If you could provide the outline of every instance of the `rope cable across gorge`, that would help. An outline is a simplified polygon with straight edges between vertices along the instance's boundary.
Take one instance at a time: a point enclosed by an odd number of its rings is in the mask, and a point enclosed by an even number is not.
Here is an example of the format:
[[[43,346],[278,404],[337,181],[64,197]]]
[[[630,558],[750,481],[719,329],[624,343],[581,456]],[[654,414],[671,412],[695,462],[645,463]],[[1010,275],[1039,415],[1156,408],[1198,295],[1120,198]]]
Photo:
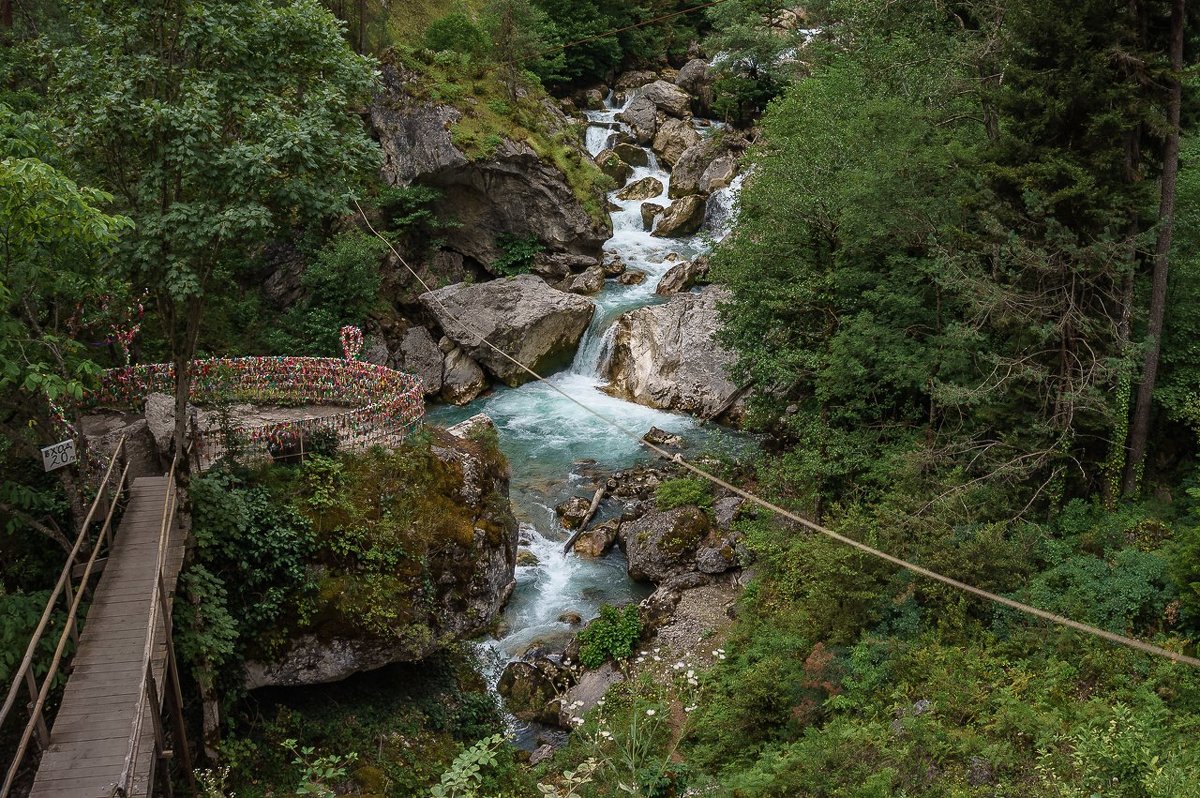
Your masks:
[[[385,243],[397,259],[441,308],[445,315],[479,342],[573,404],[644,448],[702,478],[778,516],[870,556],[958,590],[1033,617],[1123,646],[1200,669],[1200,659],[1134,638],[1112,632],[997,594],[892,555],[804,518],[776,504],[740,488],[687,461],[679,453],[672,453],[643,439],[640,435],[588,406],[490,342],[483,333],[451,312],[442,300],[400,254],[388,239],[375,229],[355,199],[354,204],[370,232]]]

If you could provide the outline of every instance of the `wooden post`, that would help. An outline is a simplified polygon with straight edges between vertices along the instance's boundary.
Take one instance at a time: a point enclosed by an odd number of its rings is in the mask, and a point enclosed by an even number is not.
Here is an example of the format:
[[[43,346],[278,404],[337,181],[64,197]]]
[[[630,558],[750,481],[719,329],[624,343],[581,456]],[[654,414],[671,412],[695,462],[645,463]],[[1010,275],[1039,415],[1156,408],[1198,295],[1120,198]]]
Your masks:
[[[31,712],[37,710],[36,723],[36,730],[39,743],[43,749],[49,745],[49,733],[44,719],[44,715],[37,706],[37,701],[39,693],[39,688],[31,667],[25,671],[25,679],[30,695],[30,702],[28,706]]]
[[[178,753],[193,796],[198,792],[194,777],[192,759],[187,737],[186,724],[183,714],[183,699],[173,644],[172,623],[170,608],[162,582],[162,575],[160,571],[158,578],[159,582],[159,593],[163,616],[166,653],[166,660],[164,674],[169,681],[169,692],[167,696],[172,717],[175,740],[174,748]]]
[[[71,578],[69,574],[64,586],[64,597],[67,603],[69,614],[75,605],[74,598],[74,592],[71,583]],[[77,647],[79,643],[79,638],[77,625],[74,621],[74,615],[70,614],[67,621],[71,639]]]

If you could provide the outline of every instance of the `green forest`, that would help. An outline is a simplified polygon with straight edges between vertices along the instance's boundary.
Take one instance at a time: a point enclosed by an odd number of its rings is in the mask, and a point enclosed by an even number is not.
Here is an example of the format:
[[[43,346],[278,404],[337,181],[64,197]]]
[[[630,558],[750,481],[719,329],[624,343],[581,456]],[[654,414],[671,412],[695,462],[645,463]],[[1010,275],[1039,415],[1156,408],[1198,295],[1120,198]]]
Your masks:
[[[455,798],[917,798],[1200,798],[1200,258],[1200,11],[1181,0],[334,0],[0,0],[0,438],[0,687],[19,697],[0,717],[1,797],[31,795],[43,748],[26,703],[26,680],[42,685],[50,726],[73,671],[49,666],[82,650],[55,580],[102,545],[91,513],[119,429],[155,442],[151,470],[177,479],[186,516],[172,620],[181,704],[170,738],[188,754],[163,758],[164,785],[209,798],[296,795]],[[551,440],[572,423],[615,452],[628,430],[586,427],[538,393],[517,421],[496,418],[524,387],[442,318],[447,302],[476,325],[525,311],[430,300],[545,280],[564,316],[585,292],[570,281],[595,272],[601,292],[635,290],[639,251],[608,272],[624,212],[656,225],[625,181],[656,180],[665,204],[699,152],[727,152],[737,168],[699,200],[736,187],[736,212],[720,236],[702,209],[682,257],[705,266],[684,301],[720,289],[710,347],[731,353],[719,381],[738,389],[716,413],[575,389],[588,314],[569,345],[521,361],[525,370],[571,366],[553,390],[642,434],[649,406],[685,417],[667,431],[704,440],[648,479],[571,441],[562,450],[516,448],[527,427]],[[261,404],[297,414],[312,404],[255,388],[211,396],[204,358],[314,358],[419,373],[418,338],[438,384],[425,383],[425,421],[393,444],[354,448],[320,425],[255,461],[235,422]],[[561,645],[544,633],[520,640],[548,689],[531,722],[488,669],[483,640],[506,640],[533,600],[544,519],[584,534],[598,508],[623,553],[603,555],[650,588],[587,604]],[[664,559],[708,545],[739,566],[684,582],[633,576],[641,539],[626,531],[653,514],[675,520],[661,541]],[[672,643],[655,598],[718,584],[734,597],[683,655]],[[159,430],[144,395],[95,420],[109,374],[155,362],[171,366]],[[280,674],[291,652],[349,640],[358,663],[324,679]],[[818,527],[1011,602],[1003,605],[844,545]],[[615,675],[575,718],[566,696],[597,671]],[[633,346],[632,323],[599,295],[594,304],[617,321],[604,346]],[[220,455],[205,461],[192,441],[200,416],[224,437]],[[43,449],[68,439],[77,461],[43,471]],[[722,516],[738,490],[784,508],[807,526],[747,501]],[[659,133],[640,137],[632,110],[644,95]],[[494,342],[522,359],[533,332]],[[1011,601],[1072,620],[1077,628],[1028,616]],[[1097,637],[1090,628],[1151,645],[1152,652]],[[554,505],[574,491],[582,522]],[[49,599],[48,628],[23,664]],[[98,593],[77,582],[84,618]],[[697,60],[708,68],[704,84],[683,79]],[[684,145],[658,138],[678,118]],[[454,432],[477,412],[496,423]],[[721,434],[751,443],[718,452]]]

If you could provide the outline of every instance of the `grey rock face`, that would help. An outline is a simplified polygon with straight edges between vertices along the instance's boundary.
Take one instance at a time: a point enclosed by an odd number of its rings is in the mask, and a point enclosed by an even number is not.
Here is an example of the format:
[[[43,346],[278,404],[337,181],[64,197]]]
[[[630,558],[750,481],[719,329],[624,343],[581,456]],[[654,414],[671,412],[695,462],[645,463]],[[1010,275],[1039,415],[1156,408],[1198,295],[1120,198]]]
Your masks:
[[[581,295],[590,295],[598,292],[604,287],[605,273],[603,267],[598,264],[590,267],[583,272],[569,277],[556,286],[560,290]]]
[[[462,118],[460,112],[451,106],[430,102],[418,89],[418,76],[388,64],[382,69],[382,90],[370,107],[371,120],[384,153],[383,177],[389,185],[398,186],[417,183],[441,190],[435,209],[459,220],[459,226],[442,232],[446,247],[486,267],[501,254],[496,240],[500,234],[532,235],[550,250],[599,256],[603,241],[612,233],[607,222],[596,222],[589,216],[557,167],[540,159],[526,143],[504,139],[486,159],[472,160],[455,146],[450,129]],[[554,103],[545,103],[546,125],[568,131],[571,122]],[[580,142],[574,145],[580,158],[588,157]]]
[[[643,95],[634,98],[616,118],[629,125],[633,132],[637,144],[644,145],[649,144],[654,140],[659,124],[658,118],[659,114],[658,108],[650,98]]]
[[[695,507],[686,506],[667,511],[652,511],[641,518],[621,525],[620,536],[628,561],[629,576],[634,580],[661,583],[689,574],[718,574],[737,567],[735,541],[721,534],[704,512]]]
[[[734,361],[734,354],[714,340],[721,323],[716,306],[729,295],[723,287],[710,286],[697,293],[679,294],[663,305],[640,308],[622,315],[617,321],[610,358],[605,368],[611,391],[618,395],[652,407],[677,410],[707,416],[724,406],[738,388],[726,375],[726,370]]]
[[[687,91],[672,83],[662,80],[657,80],[641,88],[642,95],[650,99],[658,109],[672,116],[682,118],[690,116],[691,97]]]
[[[569,362],[593,314],[594,304],[590,299],[554,289],[533,274],[469,285],[459,283],[421,296],[420,301],[438,321],[447,336],[498,379],[513,387],[533,379],[529,374],[482,342],[480,336],[527,367],[541,373]],[[471,330],[459,325],[455,318],[469,320]]]
[[[482,368],[459,347],[444,336],[442,340],[447,345],[443,367],[443,378],[440,396],[446,402],[457,405],[463,405],[469,403],[487,388],[487,379]]]
[[[709,264],[707,257],[701,256],[692,261],[686,261],[673,266],[660,280],[656,288],[656,293],[663,296],[670,296],[688,290],[707,275]]]
[[[625,185],[632,173],[631,165],[625,161],[612,149],[605,149],[595,156],[594,161],[603,173],[614,180],[619,187]]]
[[[422,381],[426,395],[440,394],[444,386],[443,366],[444,356],[433,337],[425,327],[415,325],[404,333],[399,346],[399,359],[400,368],[419,377]]]
[[[674,166],[669,194],[673,198],[694,194],[708,194],[731,183],[737,172],[737,159],[746,146],[744,140],[735,138],[709,138],[692,145],[681,154]]]
[[[646,230],[650,230],[653,228],[654,220],[665,211],[665,207],[657,203],[646,202],[641,205],[641,214],[643,225]]]
[[[676,200],[665,212],[652,233],[656,237],[680,237],[694,234],[703,226],[707,205],[706,200],[698,195],[691,195]]]
[[[634,167],[645,166],[649,165],[649,158],[645,149],[630,143],[619,143],[614,146],[612,151],[623,161],[627,164]]]
[[[647,176],[629,185],[617,194],[617,198],[624,201],[635,200],[645,200],[657,196],[663,192],[663,183],[653,177]]]
[[[712,79],[709,73],[709,64],[701,58],[692,58],[680,69],[675,78],[675,84],[694,98],[693,106],[697,113],[703,113],[709,110],[713,101]]]
[[[657,126],[651,145],[654,152],[668,165],[674,167],[686,150],[701,142],[701,136],[692,125],[690,121],[677,118],[668,118]]]

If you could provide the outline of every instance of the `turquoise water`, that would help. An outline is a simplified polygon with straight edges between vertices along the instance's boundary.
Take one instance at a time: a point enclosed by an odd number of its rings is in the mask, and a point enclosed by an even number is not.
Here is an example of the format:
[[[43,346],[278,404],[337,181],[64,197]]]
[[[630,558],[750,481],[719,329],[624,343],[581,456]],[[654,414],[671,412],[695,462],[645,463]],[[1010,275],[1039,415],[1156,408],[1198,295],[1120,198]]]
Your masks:
[[[710,199],[708,234],[684,239],[656,239],[643,229],[639,201],[621,201],[609,196],[620,209],[613,212],[614,236],[604,245],[607,256],[619,256],[629,267],[648,274],[642,285],[627,286],[610,279],[594,298],[597,310],[571,367],[548,378],[550,385],[534,382],[514,389],[501,386],[464,407],[438,407],[427,416],[435,423],[450,425],[481,412],[489,416],[498,430],[500,445],[512,468],[511,495],[513,508],[521,526],[521,547],[536,556],[538,564],[517,567],[517,586],[504,614],[501,637],[486,642],[483,660],[495,681],[506,662],[537,645],[561,646],[579,629],[557,620],[565,612],[579,613],[585,621],[596,616],[603,603],[619,605],[643,599],[652,589],[629,580],[624,556],[617,547],[601,559],[564,555],[561,549],[568,535],[559,523],[553,508],[573,495],[591,498],[595,483],[585,473],[612,472],[653,458],[643,447],[552,389],[551,384],[590,409],[640,435],[654,426],[685,438],[684,457],[707,451],[730,452],[746,448],[747,438],[687,415],[652,409],[604,394],[601,369],[609,336],[616,318],[630,310],[667,300],[654,294],[659,279],[676,263],[706,252],[731,218],[739,182]],[[594,155],[603,149],[611,132],[621,126],[613,120],[619,109],[589,112],[588,150]],[[632,180],[651,175],[665,185],[660,196],[646,200],[666,205],[670,176],[647,149],[649,165],[635,170]],[[521,744],[532,745],[539,729],[513,724]],[[602,506],[598,520],[620,509]]]

